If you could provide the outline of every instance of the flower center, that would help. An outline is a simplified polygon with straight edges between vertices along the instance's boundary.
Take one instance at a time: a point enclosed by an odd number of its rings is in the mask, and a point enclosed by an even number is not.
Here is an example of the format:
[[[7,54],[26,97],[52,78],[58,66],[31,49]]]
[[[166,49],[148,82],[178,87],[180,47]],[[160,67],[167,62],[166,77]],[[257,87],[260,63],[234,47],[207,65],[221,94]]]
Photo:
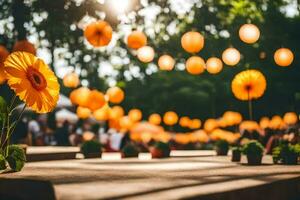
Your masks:
[[[33,88],[34,88],[39,91],[45,89],[47,87],[47,83],[45,78],[42,73],[39,72],[39,71],[32,67],[29,67],[27,71],[27,77],[29,80]]]
[[[251,84],[247,84],[246,86],[245,84],[245,89],[248,93],[249,92],[252,90],[253,86]]]

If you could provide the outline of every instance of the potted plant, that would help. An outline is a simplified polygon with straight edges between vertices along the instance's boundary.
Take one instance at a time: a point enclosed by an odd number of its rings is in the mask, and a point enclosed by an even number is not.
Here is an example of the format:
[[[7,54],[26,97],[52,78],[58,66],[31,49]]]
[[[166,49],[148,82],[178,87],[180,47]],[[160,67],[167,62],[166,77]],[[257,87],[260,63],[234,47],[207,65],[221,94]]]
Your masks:
[[[229,143],[225,140],[219,140],[217,141],[216,141],[215,145],[215,149],[217,153],[218,156],[225,155],[227,155],[229,150]]]
[[[129,143],[127,144],[122,148],[121,153],[122,151],[122,156],[126,158],[131,157],[138,157],[139,151],[138,145],[137,147],[134,143]]]
[[[232,157],[231,161],[234,162],[240,162],[241,158],[241,148],[237,146],[235,147],[233,147],[232,150]]]
[[[255,140],[252,140],[245,144],[242,149],[243,154],[247,156],[248,165],[259,165],[261,164],[264,150],[264,148],[262,144]]]
[[[101,157],[102,150],[102,146],[100,142],[93,140],[88,141],[84,142],[81,146],[81,151],[83,154],[85,158],[92,158]]]
[[[272,154],[274,163],[278,163],[279,162],[283,164],[290,165],[296,165],[298,162],[298,158],[300,155],[300,144],[293,145],[291,144],[280,144],[280,145],[274,148]]]
[[[14,132],[18,124],[22,118],[24,112],[27,106],[33,111],[37,113],[48,113],[55,109],[59,98],[60,88],[57,77],[47,64],[41,59],[33,55],[33,54],[22,51],[17,51],[10,54],[4,58],[4,62],[0,63],[1,67],[0,66],[1,73],[5,75],[5,80],[7,85],[10,89],[10,91],[6,93],[1,93],[0,100],[0,170],[5,171],[9,165],[11,171],[20,171],[24,166],[26,158],[24,149],[18,145],[11,145],[11,140],[12,134],[19,134]],[[24,103],[21,110],[16,109],[21,100]],[[9,99],[9,103],[5,99]]]
[[[153,159],[154,158],[165,158],[170,156],[170,151],[171,151],[170,147],[168,143],[158,142],[156,142],[150,149],[150,151]]]

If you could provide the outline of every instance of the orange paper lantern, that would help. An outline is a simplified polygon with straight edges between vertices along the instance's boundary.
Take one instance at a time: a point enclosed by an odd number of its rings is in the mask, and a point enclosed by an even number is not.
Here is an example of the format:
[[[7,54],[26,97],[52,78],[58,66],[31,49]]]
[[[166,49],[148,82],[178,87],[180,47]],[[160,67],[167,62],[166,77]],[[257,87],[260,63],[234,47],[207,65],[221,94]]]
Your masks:
[[[191,121],[189,117],[185,116],[184,116],[180,118],[179,122],[180,126],[184,127],[188,127],[190,123],[190,121]]]
[[[193,75],[197,75],[203,73],[205,69],[205,62],[201,57],[197,56],[193,56],[189,58],[186,62],[186,69],[189,73]]]
[[[66,74],[63,79],[63,83],[65,87],[74,88],[75,88],[79,85],[80,79],[79,81],[79,76],[75,73],[68,73],[70,74]]]
[[[161,118],[159,114],[155,113],[153,114],[151,114],[148,119],[149,123],[153,124],[154,125],[159,125],[161,122]]]
[[[76,112],[78,117],[82,119],[86,119],[86,118],[90,117],[91,113],[91,110],[87,108],[81,107],[80,106],[78,107],[77,108]]]
[[[110,108],[108,104],[105,104],[102,108],[95,110],[93,113],[94,118],[99,121],[105,121],[109,119],[110,115]]]
[[[175,61],[171,56],[167,55],[164,55],[160,57],[158,61],[158,65],[160,69],[161,70],[170,71],[174,68],[175,62]]]
[[[147,39],[146,35],[142,32],[138,31],[133,31],[127,38],[127,43],[128,47],[135,49],[138,49],[146,45],[147,43]]]
[[[192,129],[199,129],[201,126],[201,120],[199,119],[192,119],[189,125],[189,128]]]
[[[140,61],[145,63],[149,63],[150,62],[154,59],[154,55],[155,53],[152,47],[148,46],[144,46],[140,48],[139,48],[137,52],[137,56]]]
[[[276,64],[283,67],[287,67],[287,66],[291,65],[294,59],[294,57],[293,53],[290,49],[286,48],[281,48],[277,50],[274,55],[274,59]]]
[[[124,116],[122,117],[121,117],[119,121],[120,125],[121,128],[127,130],[128,130],[132,127],[134,123],[129,117],[130,116]]]
[[[207,119],[204,124],[204,130],[209,133],[210,132],[216,129],[217,127],[218,129],[218,124],[217,120],[213,119]]]
[[[88,103],[89,95],[91,91],[86,87],[80,87],[80,88],[73,90],[70,94],[70,99],[72,103],[72,104],[81,106],[85,107]]]
[[[7,57],[8,57],[9,53],[8,51],[4,46],[0,45],[0,84],[1,84],[5,82],[7,78],[5,73],[4,70],[4,62]]]
[[[142,118],[142,112],[138,109],[131,109],[128,113],[128,117],[129,117],[131,121],[136,122],[141,120]]]
[[[204,38],[199,32],[191,31],[184,34],[181,39],[181,44],[184,50],[188,52],[189,53],[198,53],[204,46]]]
[[[262,129],[264,129],[269,128],[270,124],[270,119],[267,117],[262,117],[260,120],[259,124]]]
[[[117,87],[111,87],[113,88],[109,88],[106,93],[108,95],[109,99],[110,102],[113,103],[121,103],[123,100],[125,96],[124,92],[121,88]]]
[[[106,103],[105,99],[104,94],[96,90],[93,90],[89,93],[88,102],[85,106],[91,110],[94,111],[103,107]]]
[[[259,38],[260,36],[260,32],[257,26],[253,24],[245,24],[241,26],[239,30],[239,36],[242,41],[246,43],[251,44],[255,43]]]
[[[110,110],[110,119],[114,119],[115,120],[120,118],[123,117],[125,112],[124,111],[122,107],[118,106],[113,106]]]
[[[206,70],[211,74],[215,74],[219,73],[222,69],[223,68],[223,64],[221,60],[220,59],[215,57],[212,57],[208,59],[206,63]]]
[[[283,120],[286,124],[291,125],[296,124],[298,121],[298,117],[296,113],[292,112],[289,112],[285,114],[283,118]]]
[[[24,51],[30,53],[34,55],[36,55],[36,49],[33,44],[26,40],[20,40],[16,42],[13,47],[13,52],[18,51]]]
[[[112,27],[106,22],[102,20],[100,20],[96,22],[92,22],[92,23],[88,25],[84,31],[84,35],[87,40],[92,46],[96,47],[100,47],[108,45],[110,43],[112,36]]]
[[[241,56],[239,51],[237,49],[233,48],[229,48],[225,50],[222,54],[222,59],[225,64],[230,66],[234,66],[238,64],[240,60]]]
[[[175,112],[171,111],[169,111],[165,113],[163,117],[163,120],[165,124],[171,126],[176,124],[178,120],[178,116]]]

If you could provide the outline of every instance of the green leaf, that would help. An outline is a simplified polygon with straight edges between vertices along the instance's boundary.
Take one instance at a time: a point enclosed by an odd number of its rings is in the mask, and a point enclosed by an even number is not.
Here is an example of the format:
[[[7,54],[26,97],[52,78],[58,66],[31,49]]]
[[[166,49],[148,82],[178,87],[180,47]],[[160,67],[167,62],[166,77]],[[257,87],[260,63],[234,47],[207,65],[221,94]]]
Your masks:
[[[7,167],[5,158],[1,153],[0,155],[0,170],[5,170]]]
[[[0,96],[0,113],[6,113],[7,111],[7,104],[4,98]]]
[[[16,145],[10,145],[8,148],[8,155],[7,160],[10,167],[13,171],[19,171],[24,167],[26,159],[26,156],[24,150],[20,146]]]

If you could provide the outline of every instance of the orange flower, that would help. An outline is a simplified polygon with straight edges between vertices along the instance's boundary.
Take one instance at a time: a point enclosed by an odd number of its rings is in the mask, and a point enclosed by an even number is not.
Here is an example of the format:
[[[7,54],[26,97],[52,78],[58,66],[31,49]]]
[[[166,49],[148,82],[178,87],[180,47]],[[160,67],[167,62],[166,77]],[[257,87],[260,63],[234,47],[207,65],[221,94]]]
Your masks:
[[[260,98],[264,93],[266,89],[266,84],[267,86],[266,80],[264,76],[260,71],[256,70],[247,70],[241,72],[235,76],[233,80],[231,85],[233,94],[234,94],[237,99],[242,100],[248,100]]]
[[[44,61],[36,57],[32,54],[24,52],[15,52],[10,54],[4,63],[4,69],[6,73],[8,80],[8,84],[10,87],[16,94],[22,100],[31,108],[38,113],[46,113],[52,111],[55,107],[59,98],[59,94],[60,88],[57,78],[53,72],[44,62]]]
[[[24,51],[30,53],[34,55],[36,55],[36,49],[33,44],[26,40],[20,40],[16,42],[13,47],[13,52],[18,51]]]
[[[84,32],[84,36],[85,36],[89,43],[95,47],[99,47],[108,45],[111,40],[112,36],[112,28],[107,22],[100,20],[96,22],[94,22],[92,23],[87,26]]]
[[[4,63],[5,59],[9,56],[9,52],[7,50],[4,46],[0,45],[0,84],[4,83],[6,80],[7,79],[5,74],[4,71]]]

